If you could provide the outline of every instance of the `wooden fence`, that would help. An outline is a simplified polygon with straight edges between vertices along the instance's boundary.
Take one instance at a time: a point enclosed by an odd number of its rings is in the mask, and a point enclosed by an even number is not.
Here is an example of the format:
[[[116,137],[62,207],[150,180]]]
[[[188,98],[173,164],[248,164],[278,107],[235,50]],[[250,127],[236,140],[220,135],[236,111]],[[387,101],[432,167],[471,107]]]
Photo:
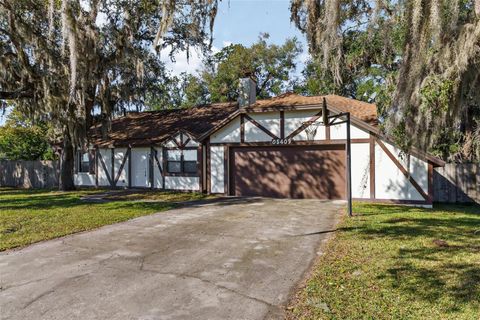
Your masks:
[[[435,168],[434,175],[434,201],[438,202],[457,203],[468,203],[475,202],[480,204],[480,164],[447,164],[443,167]],[[58,187],[59,175],[59,170],[58,161],[16,161],[0,160],[0,186],[16,187],[21,188],[53,188]]]
[[[480,204],[480,164],[467,163],[463,164],[452,164],[447,164],[443,167],[435,168],[434,175],[434,201],[438,202],[455,203],[468,203],[475,202]]]
[[[59,177],[59,167],[57,161],[16,161],[0,160],[0,186],[4,186],[22,188],[53,188],[58,187]]]

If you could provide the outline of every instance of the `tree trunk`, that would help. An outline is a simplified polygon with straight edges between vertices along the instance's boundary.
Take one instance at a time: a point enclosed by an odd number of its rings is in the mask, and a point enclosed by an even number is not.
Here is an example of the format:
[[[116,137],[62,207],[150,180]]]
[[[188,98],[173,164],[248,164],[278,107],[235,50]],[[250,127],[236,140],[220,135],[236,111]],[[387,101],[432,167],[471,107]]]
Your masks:
[[[67,132],[64,136],[63,148],[61,155],[60,169],[59,190],[66,191],[75,190],[74,179],[73,180],[74,168],[74,149],[70,137]]]

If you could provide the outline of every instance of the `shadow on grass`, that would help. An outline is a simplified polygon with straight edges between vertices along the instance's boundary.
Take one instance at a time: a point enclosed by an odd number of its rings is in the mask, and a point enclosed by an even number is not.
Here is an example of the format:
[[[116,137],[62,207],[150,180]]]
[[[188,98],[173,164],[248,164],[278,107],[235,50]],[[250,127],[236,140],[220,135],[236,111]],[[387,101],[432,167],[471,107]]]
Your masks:
[[[388,249],[385,245],[385,250],[391,250],[394,263],[394,267],[389,268],[386,273],[382,273],[378,278],[390,280],[392,288],[400,290],[416,299],[421,299],[433,304],[442,301],[449,301],[444,308],[450,312],[455,312],[463,305],[475,303],[480,309],[480,205],[436,205],[434,210],[393,206],[382,206],[363,204],[358,208],[365,212],[364,219],[359,220],[353,236],[360,241],[375,241],[380,245],[385,242],[392,246]]]

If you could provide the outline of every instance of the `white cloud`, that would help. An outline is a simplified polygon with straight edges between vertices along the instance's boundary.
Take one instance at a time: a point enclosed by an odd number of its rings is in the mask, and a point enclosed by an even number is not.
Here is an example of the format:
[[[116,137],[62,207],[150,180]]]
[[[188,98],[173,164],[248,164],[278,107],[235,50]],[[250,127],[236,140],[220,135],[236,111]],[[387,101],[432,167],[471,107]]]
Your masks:
[[[185,51],[179,52],[174,55],[174,61],[172,61],[169,55],[171,50],[168,47],[160,51],[161,60],[166,63],[166,68],[171,71],[174,75],[178,75],[183,72],[186,72],[192,74],[197,74],[202,64],[203,55],[199,52],[192,48],[188,51],[190,56],[187,59],[187,52]]]
[[[178,75],[183,72],[197,75],[202,66],[202,61],[204,57],[202,53],[198,51],[194,48],[189,48],[189,56],[188,60],[186,51],[177,52],[174,56],[174,61],[171,60],[169,55],[171,50],[172,49],[168,47],[161,50],[161,60],[166,63],[166,68],[171,71],[174,75]],[[214,54],[218,52],[222,49],[212,46],[211,50]],[[223,48],[232,44],[232,42],[230,41],[223,41]]]

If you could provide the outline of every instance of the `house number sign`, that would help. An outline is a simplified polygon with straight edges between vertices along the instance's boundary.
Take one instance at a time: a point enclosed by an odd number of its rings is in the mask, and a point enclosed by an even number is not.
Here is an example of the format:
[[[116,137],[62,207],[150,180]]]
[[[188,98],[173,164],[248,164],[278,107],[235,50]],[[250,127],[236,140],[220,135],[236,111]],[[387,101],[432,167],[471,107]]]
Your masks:
[[[283,145],[290,144],[292,143],[292,139],[272,139],[271,142],[271,144],[276,145]]]

